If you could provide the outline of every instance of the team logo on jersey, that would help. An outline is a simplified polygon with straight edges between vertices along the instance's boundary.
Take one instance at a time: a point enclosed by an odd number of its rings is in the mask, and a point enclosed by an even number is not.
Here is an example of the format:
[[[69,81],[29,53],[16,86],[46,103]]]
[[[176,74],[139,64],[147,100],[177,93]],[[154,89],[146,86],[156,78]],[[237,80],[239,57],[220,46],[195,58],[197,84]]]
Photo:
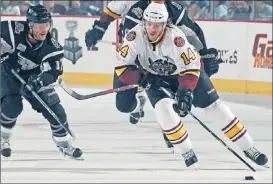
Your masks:
[[[24,70],[31,70],[37,67],[38,67],[38,65],[30,60],[22,56],[20,52],[16,55],[18,55],[18,62],[21,66],[21,69]]]
[[[181,5],[177,3],[172,1],[171,4],[177,8],[178,10],[182,10],[182,6]]]
[[[61,47],[59,43],[56,41],[54,37],[53,38],[52,36],[51,41],[55,48],[59,49]]]
[[[185,41],[182,37],[178,36],[174,38],[174,44],[178,47],[183,47],[185,45]]]
[[[20,32],[24,31],[24,25],[23,24],[19,22],[15,22],[15,33],[20,34]]]
[[[19,44],[17,47],[17,49],[21,51],[21,52],[25,52],[26,48],[26,46],[20,43]]]
[[[129,32],[126,36],[126,40],[131,41],[133,41],[136,37],[136,32],[134,31]]]
[[[172,64],[174,63],[169,62],[170,57],[169,59],[167,56],[162,56],[165,58],[163,59],[158,59],[154,61],[149,57],[148,59],[150,66],[149,64],[149,68],[155,72],[159,75],[164,75],[162,76],[169,75],[170,75],[174,73],[177,69],[176,65]]]
[[[142,18],[143,10],[139,7],[135,8],[132,9],[132,13],[134,13],[135,14],[137,18],[141,19]]]

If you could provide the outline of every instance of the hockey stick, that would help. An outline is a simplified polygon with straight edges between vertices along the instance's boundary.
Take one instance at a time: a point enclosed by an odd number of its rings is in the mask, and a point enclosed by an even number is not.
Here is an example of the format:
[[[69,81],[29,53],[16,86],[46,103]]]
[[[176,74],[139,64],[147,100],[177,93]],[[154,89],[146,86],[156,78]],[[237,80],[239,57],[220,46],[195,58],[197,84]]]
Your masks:
[[[98,43],[102,43],[107,44],[116,45],[116,42],[114,42],[106,40],[98,40]]]
[[[105,40],[99,40],[96,42],[101,43],[113,45],[115,46],[116,44],[116,42]],[[93,50],[93,51],[97,51],[98,50],[98,46],[97,48],[94,44],[93,46],[89,47],[91,46],[87,47],[87,49],[88,51]]]
[[[59,85],[63,88],[65,92],[74,98],[78,100],[84,100],[92,98],[99,96],[110,94],[112,93],[119,92],[134,88],[138,87],[138,85],[131,85],[125,86],[118,88],[110,89],[103,91],[98,92],[86,95],[83,95],[76,92],[67,86],[63,80],[61,79],[58,80]]]
[[[220,138],[204,124],[200,119],[195,116],[192,112],[188,111],[188,112],[194,119],[198,121],[200,125],[204,128],[215,138],[220,142],[232,153],[249,168],[254,172],[256,172],[256,170],[249,164],[239,155],[230,147]],[[171,93],[173,92],[171,92],[166,89],[162,87],[160,87],[160,91],[161,90],[167,94],[170,98],[174,99],[174,95]]]
[[[22,77],[13,69],[11,69],[11,71],[18,80],[24,85],[26,85],[26,87],[32,94],[42,105],[52,116],[58,123],[60,125],[65,129],[63,130],[65,130],[73,137],[74,141],[76,138],[73,132],[68,128],[67,128],[62,124],[57,116],[48,106],[41,98],[36,92],[34,92],[30,86],[26,84],[26,83]]]

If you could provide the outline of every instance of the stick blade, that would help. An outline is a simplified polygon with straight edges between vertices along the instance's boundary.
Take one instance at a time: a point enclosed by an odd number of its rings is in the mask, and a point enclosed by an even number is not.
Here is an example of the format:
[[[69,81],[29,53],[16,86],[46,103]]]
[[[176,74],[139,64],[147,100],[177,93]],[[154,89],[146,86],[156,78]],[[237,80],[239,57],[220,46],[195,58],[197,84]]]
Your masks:
[[[72,90],[68,87],[67,86],[64,81],[60,78],[59,77],[58,83],[64,91],[74,98],[78,100],[85,100],[81,97],[83,96],[79,94]]]

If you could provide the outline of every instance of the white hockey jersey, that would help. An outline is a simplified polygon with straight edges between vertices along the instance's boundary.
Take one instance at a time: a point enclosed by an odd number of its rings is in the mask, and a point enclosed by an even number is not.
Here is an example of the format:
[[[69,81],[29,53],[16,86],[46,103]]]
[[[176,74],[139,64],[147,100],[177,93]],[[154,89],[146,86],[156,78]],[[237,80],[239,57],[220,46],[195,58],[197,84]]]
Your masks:
[[[151,44],[148,40],[144,25],[141,23],[136,26],[128,32],[125,36],[123,44],[117,49],[117,66],[133,65],[137,65],[135,60],[138,60],[142,68],[153,74],[162,76],[175,75],[183,72],[195,70],[200,70],[201,66],[199,53],[196,50],[188,41],[186,37],[182,31],[176,26],[166,27],[164,34],[161,40],[156,44]]]
[[[104,13],[105,13],[111,16],[116,19],[120,17],[121,19],[122,17],[122,24],[127,13],[133,4],[134,4],[139,1],[123,1],[113,0],[108,3],[106,8],[104,9]]]

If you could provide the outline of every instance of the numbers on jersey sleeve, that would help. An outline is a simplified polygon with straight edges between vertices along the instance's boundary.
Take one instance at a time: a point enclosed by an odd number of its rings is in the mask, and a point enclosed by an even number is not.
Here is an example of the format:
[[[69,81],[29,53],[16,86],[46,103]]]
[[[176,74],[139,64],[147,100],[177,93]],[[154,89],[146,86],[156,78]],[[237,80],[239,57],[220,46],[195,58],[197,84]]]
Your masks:
[[[128,53],[129,47],[128,45],[122,46],[123,43],[122,42],[121,46],[116,49],[117,52],[120,52],[120,55],[125,58],[126,57]]]
[[[188,47],[187,52],[188,53],[183,52],[181,55],[181,57],[184,61],[184,64],[187,65],[191,63],[191,61],[196,59],[196,56],[190,47],[189,49]]]

